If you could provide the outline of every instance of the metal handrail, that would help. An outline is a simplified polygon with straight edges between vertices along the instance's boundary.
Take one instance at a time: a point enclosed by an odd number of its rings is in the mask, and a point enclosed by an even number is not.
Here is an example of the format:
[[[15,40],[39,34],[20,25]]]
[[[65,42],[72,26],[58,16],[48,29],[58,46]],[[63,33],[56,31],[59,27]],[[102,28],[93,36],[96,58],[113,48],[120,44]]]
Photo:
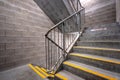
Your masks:
[[[60,60],[63,56],[60,56],[58,60],[58,62],[57,60],[54,66],[53,66],[51,70],[48,70],[48,72],[50,72],[54,70],[56,66],[59,62]],[[85,28],[83,28],[78,36],[77,38],[76,36],[75,42],[74,40],[73,44],[70,45],[73,46],[78,39],[83,33],[83,30],[84,32]],[[68,54],[65,55],[67,56],[72,47],[70,47],[70,49],[64,52]],[[59,46],[57,46],[61,48],[60,49],[64,50]]]
[[[59,22],[50,29],[46,34],[45,33],[46,38],[49,33],[50,32],[55,28],[59,26],[60,24],[65,23],[63,22],[67,20],[78,13],[83,10],[85,9],[83,8],[78,11],[74,13],[66,18]]]
[[[57,41],[56,43],[54,38],[54,40],[51,38],[55,37],[55,29],[57,29],[59,31],[59,29],[58,29],[61,24],[63,28],[64,23],[68,21],[70,20],[68,19],[71,19],[73,17],[81,17],[76,15],[80,14],[81,16],[81,13],[79,13],[85,9],[81,6],[80,0],[79,2],[81,7],[82,8],[71,15],[61,21],[55,25],[45,34],[45,39],[46,37],[45,41],[46,45],[46,66],[47,68],[47,64],[52,64],[52,54],[51,55],[52,51],[51,52],[49,55],[49,50],[52,50],[52,46],[57,46],[55,47],[59,48],[59,50],[58,54],[60,54],[62,50],[62,56],[60,55],[57,60],[52,67],[53,68],[48,69],[48,72],[50,72],[54,71],[55,68],[57,68],[56,71],[59,67],[61,63],[60,62],[60,61],[63,57],[64,59],[65,61],[65,59],[72,47],[70,47],[74,45],[74,44],[82,33],[83,33],[83,29],[80,33],[80,30],[78,34],[77,33],[74,35],[77,35],[75,38],[74,37],[70,43],[70,45],[68,45],[68,49],[65,49],[65,45],[61,45],[63,46],[62,48],[59,44],[59,40],[57,44]],[[65,34],[63,34],[63,37],[62,36],[63,40],[63,44],[65,44],[65,39],[64,41]],[[54,32],[54,36],[52,36],[52,32]],[[51,45],[48,43],[53,43]],[[58,68],[56,66],[59,64]],[[59,37],[59,33],[58,34],[58,39]],[[51,61],[49,61],[49,57],[50,59]],[[63,29],[63,33],[64,33],[64,31]],[[51,36],[48,35],[51,34]],[[75,24],[78,22],[74,23]]]

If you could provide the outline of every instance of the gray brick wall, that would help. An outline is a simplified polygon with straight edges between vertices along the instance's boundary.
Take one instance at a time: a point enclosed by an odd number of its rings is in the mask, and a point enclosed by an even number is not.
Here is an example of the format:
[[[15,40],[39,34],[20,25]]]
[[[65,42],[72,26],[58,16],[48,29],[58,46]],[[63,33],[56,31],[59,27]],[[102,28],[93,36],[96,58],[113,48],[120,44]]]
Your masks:
[[[84,1],[82,0],[82,3],[86,10],[86,17],[85,18],[86,22],[85,26],[89,26],[87,27],[92,26],[103,24],[107,24],[116,22],[116,5],[115,0],[86,0]]]
[[[48,29],[54,25],[51,21],[45,14],[37,5],[34,1],[35,0],[0,0],[0,71],[16,67],[22,65],[26,64],[31,63],[39,65],[45,66],[45,52],[44,45],[45,43],[44,36]]]

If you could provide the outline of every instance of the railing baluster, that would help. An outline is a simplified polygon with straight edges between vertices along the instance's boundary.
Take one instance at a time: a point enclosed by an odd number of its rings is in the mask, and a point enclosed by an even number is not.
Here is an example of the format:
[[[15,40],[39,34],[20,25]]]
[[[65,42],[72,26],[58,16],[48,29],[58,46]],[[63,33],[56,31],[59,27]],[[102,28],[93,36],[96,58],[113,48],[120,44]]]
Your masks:
[[[47,44],[48,46],[47,39],[46,37],[45,39],[45,44],[46,56],[45,54],[46,58],[46,68],[48,68],[48,48]]]
[[[56,60],[55,48],[56,48],[54,44],[53,46],[54,50],[53,48],[54,52],[53,50],[54,55],[53,53],[53,59]],[[54,35],[54,40],[56,43],[56,37],[55,32],[56,28],[55,28],[53,33]],[[53,62],[54,62],[54,61],[53,60]]]
[[[60,32],[59,31],[59,27],[58,30],[58,46],[60,42],[59,41],[59,36]],[[57,58],[59,59],[60,53],[59,55],[60,51],[59,53],[59,47],[58,50],[58,54],[57,52],[58,56]]]
[[[50,45],[51,45],[51,52],[50,57],[51,55],[50,60],[50,64],[52,68],[52,41]],[[51,31],[51,38],[53,41],[52,33]]]
[[[81,30],[79,30],[81,26],[82,23],[81,20],[83,14],[81,14],[81,13],[83,9],[78,10],[79,6],[78,8],[79,1],[77,1],[77,6],[74,4],[72,0],[71,0],[71,4],[74,9],[76,12],[63,20],[57,24],[52,28],[49,30],[45,36],[45,41],[46,57],[46,68],[51,71],[48,72],[55,71],[56,71],[64,59],[65,59],[67,54],[68,54],[67,49],[69,48],[76,38],[78,39],[77,35],[78,36],[80,36],[76,33],[74,33],[75,31],[79,32]]]
[[[50,43],[49,45],[49,39],[48,41],[48,69],[50,69],[50,51],[49,53],[50,47],[49,48]]]
[[[63,36],[63,50],[66,50],[65,49],[65,43],[66,45],[65,40],[65,29],[64,22],[62,26]],[[62,51],[64,52],[66,51]],[[63,56],[64,58],[64,55]]]

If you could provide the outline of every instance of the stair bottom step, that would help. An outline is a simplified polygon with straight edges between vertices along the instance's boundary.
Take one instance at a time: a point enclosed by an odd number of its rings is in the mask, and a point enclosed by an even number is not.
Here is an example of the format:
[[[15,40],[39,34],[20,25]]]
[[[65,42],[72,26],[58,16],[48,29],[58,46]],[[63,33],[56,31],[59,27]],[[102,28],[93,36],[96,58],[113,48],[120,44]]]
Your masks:
[[[63,63],[63,65],[64,69],[81,77],[85,79],[86,80],[120,80],[120,74],[118,73],[113,72],[109,71],[99,68],[88,65],[74,61],[70,60],[66,61]]]
[[[55,75],[56,77],[56,79],[54,80],[86,80],[73,74],[65,70],[63,70],[59,72]]]

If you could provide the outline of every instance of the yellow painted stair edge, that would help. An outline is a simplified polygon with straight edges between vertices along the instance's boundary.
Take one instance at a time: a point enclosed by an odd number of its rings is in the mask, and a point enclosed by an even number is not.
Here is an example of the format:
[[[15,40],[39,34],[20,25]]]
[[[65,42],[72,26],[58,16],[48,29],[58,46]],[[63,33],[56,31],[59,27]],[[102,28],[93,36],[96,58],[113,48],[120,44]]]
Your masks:
[[[65,61],[65,62],[62,63],[69,66],[70,66],[77,69],[82,70],[84,71],[95,75],[109,80],[119,80],[113,77],[109,76],[108,76],[98,72],[91,70],[90,69],[79,66],[76,65],[70,62]]]
[[[116,64],[120,64],[120,62],[119,61],[115,61],[106,59],[98,58],[92,56],[88,56],[83,54],[76,53],[72,53],[69,55],[74,56],[76,56],[85,58],[92,59],[96,60],[103,61]]]
[[[54,75],[63,80],[69,80],[67,78],[58,73]]]
[[[94,47],[81,46],[76,46],[72,47],[75,48],[88,49],[99,50],[103,50],[112,51],[116,51],[120,52],[120,49],[107,48]]]
[[[45,75],[47,77],[54,77],[54,75],[48,73],[40,68],[41,67],[35,66],[35,68]]]
[[[46,76],[39,72],[32,64],[28,64],[29,67],[41,77],[44,79],[46,78]]]
[[[46,72],[48,71],[46,69],[41,67],[41,69]],[[56,72],[51,72],[51,75],[54,75],[55,73]]]

